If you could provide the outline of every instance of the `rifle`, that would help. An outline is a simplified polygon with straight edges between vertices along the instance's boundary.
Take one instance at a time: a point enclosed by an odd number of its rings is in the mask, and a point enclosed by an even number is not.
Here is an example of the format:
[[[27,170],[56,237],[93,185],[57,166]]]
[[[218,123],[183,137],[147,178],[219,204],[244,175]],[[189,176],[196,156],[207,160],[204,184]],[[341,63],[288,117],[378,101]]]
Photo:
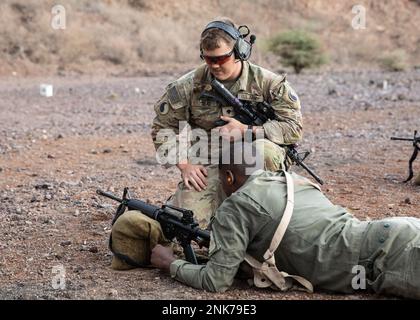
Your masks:
[[[99,195],[107,197],[120,203],[116,213],[112,222],[113,225],[119,216],[125,212],[126,208],[130,210],[136,210],[140,211],[145,215],[159,222],[162,228],[163,233],[166,238],[172,241],[175,239],[182,247],[187,261],[191,263],[198,264],[196,256],[191,246],[191,241],[194,241],[201,246],[208,246],[210,239],[210,235],[209,231],[200,229],[198,224],[193,217],[193,211],[169,205],[164,205],[160,208],[149,204],[137,199],[131,199],[128,188],[124,188],[122,200],[119,198],[111,194],[98,189],[96,192]]]
[[[214,79],[211,82],[211,86],[219,96],[213,95],[207,92],[202,93],[202,97],[210,98],[214,99],[220,103],[233,106],[235,113],[234,118],[244,124],[260,126],[268,120],[280,120],[271,105],[265,101],[256,103],[256,105],[248,103],[243,103],[228,90],[217,80]],[[296,143],[291,145],[279,145],[284,148],[285,148],[287,156],[297,165],[305,169],[316,181],[322,185],[324,184],[323,180],[303,162],[310,152],[306,151],[303,156],[296,149],[298,145]],[[218,120],[214,123],[218,126],[224,126],[227,122],[223,120]]]
[[[413,178],[414,174],[413,169],[413,163],[415,160],[420,150],[420,136],[417,136],[417,130],[415,130],[414,132],[414,136],[411,140],[411,138],[407,138],[391,137],[390,139],[392,140],[409,141],[413,142],[414,151],[409,161],[409,174],[408,178],[404,181],[403,182],[405,183],[409,181]]]

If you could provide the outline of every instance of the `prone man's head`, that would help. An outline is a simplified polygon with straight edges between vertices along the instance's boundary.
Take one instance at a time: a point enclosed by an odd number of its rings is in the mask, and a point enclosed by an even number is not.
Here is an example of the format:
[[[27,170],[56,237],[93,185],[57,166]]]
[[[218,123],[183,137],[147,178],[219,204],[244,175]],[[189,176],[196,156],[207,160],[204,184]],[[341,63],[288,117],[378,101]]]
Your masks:
[[[223,189],[227,196],[229,196],[240,188],[257,169],[262,169],[264,161],[262,150],[256,147],[255,143],[239,142],[231,143],[223,148],[222,153],[219,159],[219,174],[222,184]]]

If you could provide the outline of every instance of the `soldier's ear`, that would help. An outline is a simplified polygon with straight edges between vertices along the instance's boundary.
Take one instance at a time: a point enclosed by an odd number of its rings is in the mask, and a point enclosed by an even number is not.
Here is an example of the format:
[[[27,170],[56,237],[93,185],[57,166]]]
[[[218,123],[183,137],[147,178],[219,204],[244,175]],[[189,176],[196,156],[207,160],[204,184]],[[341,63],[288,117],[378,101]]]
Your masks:
[[[228,184],[229,185],[233,185],[235,182],[235,178],[233,173],[231,172],[233,171],[227,170],[226,173],[226,180]]]

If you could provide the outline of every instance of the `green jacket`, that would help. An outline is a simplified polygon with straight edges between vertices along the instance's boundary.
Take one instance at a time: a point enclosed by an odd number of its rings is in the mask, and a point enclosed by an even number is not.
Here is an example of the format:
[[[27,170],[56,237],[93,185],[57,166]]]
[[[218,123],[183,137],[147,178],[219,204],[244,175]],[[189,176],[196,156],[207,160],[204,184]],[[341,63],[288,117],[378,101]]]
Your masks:
[[[359,221],[343,208],[333,204],[318,190],[308,183],[307,179],[296,174],[292,174],[295,186],[295,200],[293,216],[282,241],[275,254],[276,263],[279,270],[292,274],[302,276],[311,282],[315,288],[320,287],[324,289],[343,292],[352,292],[351,279],[355,276],[351,269],[358,264],[362,237],[368,223]],[[274,181],[270,178],[282,174],[277,172],[262,171],[250,177],[244,186],[224,201],[217,211],[212,221],[212,229],[209,253],[209,262],[205,265],[194,265],[182,260],[175,260],[170,267],[172,277],[193,287],[213,291],[225,291],[230,287],[243,260],[246,252],[258,260],[263,261],[262,257],[269,246],[275,231],[282,217],[286,202],[286,183],[279,181]]]

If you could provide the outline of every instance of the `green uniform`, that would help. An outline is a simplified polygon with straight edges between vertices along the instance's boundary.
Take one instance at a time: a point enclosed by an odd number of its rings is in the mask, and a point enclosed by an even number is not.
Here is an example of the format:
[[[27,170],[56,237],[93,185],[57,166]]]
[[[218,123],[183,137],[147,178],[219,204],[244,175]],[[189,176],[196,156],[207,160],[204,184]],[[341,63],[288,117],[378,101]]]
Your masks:
[[[346,293],[354,292],[355,265],[365,268],[367,280],[365,287],[379,293],[395,294],[409,297],[420,298],[420,220],[412,218],[394,218],[368,222],[359,221],[343,208],[333,204],[318,190],[308,183],[306,178],[293,174],[295,191],[294,208],[292,218],[282,241],[275,252],[275,259],[278,270],[301,276],[312,282],[314,288]],[[248,179],[244,186],[225,200],[217,210],[211,224],[212,233],[209,251],[209,262],[205,265],[194,265],[181,260],[176,260],[169,266],[172,277],[193,287],[213,291],[224,291],[230,287],[247,253],[262,262],[262,256],[268,248],[282,216],[286,203],[286,183],[271,179],[282,174],[268,171],[261,171]]]
[[[172,154],[179,160],[179,136],[174,141],[167,141],[165,137],[158,135],[168,128],[179,135],[179,123],[189,123],[191,129],[201,129],[208,140],[208,153],[198,151],[197,156],[198,162],[206,165],[216,160],[221,149],[219,141],[211,141],[211,130],[215,128],[215,121],[219,119],[221,115],[234,117],[235,113],[232,106],[224,106],[214,100],[203,98],[203,92],[211,92],[210,82],[212,78],[207,65],[202,65],[174,82],[168,85],[164,94],[154,107],[156,114],[152,127],[152,136],[158,157]],[[226,87],[236,96],[244,101],[257,102],[266,101],[271,103],[277,115],[282,121],[268,121],[263,126],[265,141],[265,170],[277,170],[282,168],[285,157],[285,150],[273,144],[291,144],[301,140],[302,132],[302,121],[299,98],[284,76],[280,76],[248,62],[243,62],[242,73],[236,82],[230,84],[225,83]],[[220,186],[216,166],[210,166],[207,189],[200,192],[194,190],[189,191],[182,182],[178,185],[177,191],[171,201],[175,205],[193,210],[198,220],[208,220],[224,198]],[[170,164],[175,164],[179,161],[175,161]]]

